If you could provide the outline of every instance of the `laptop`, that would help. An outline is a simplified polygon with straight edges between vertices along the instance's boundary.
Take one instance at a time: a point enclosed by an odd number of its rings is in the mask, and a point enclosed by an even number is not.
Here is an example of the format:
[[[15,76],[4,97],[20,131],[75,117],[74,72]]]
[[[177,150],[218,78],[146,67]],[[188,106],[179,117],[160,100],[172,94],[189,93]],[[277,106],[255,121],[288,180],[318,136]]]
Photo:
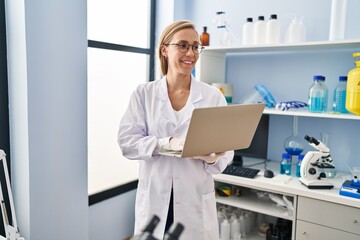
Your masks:
[[[194,109],[192,115],[182,151],[162,151],[158,153],[161,155],[186,158],[184,157],[190,157],[206,155],[213,153],[218,153],[233,150],[249,148],[262,115],[265,107],[265,103],[260,103],[258,104],[240,104],[225,106],[201,108]]]

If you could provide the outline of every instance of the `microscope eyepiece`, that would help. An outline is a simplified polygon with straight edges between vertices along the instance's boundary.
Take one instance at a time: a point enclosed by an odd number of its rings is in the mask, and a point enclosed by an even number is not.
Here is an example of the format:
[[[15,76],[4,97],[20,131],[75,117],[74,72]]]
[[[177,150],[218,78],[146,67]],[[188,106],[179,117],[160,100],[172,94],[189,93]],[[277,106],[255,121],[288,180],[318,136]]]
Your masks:
[[[304,139],[310,143],[312,143],[316,145],[319,145],[320,142],[316,139],[313,137],[311,137],[307,135],[306,136],[305,134]]]

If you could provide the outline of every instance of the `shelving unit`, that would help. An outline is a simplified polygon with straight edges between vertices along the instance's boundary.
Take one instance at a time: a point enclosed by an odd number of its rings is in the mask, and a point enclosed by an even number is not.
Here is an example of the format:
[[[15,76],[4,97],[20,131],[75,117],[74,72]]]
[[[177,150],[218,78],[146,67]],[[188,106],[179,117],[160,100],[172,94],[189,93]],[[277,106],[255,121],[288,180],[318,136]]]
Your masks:
[[[212,83],[226,81],[226,72],[227,56],[233,59],[237,57],[242,58],[252,55],[256,57],[266,54],[294,54],[308,52],[322,54],[330,52],[334,54],[345,51],[347,52],[360,51],[360,39],[354,40],[308,42],[296,44],[261,45],[245,46],[228,46],[206,47],[201,55],[196,68],[196,78],[201,81],[208,83]],[[228,176],[219,175],[214,177],[217,185],[223,183],[253,189],[274,192],[288,196],[292,198],[295,209],[292,215],[284,209],[279,209],[275,203],[265,202],[252,195],[247,195],[240,197],[217,197],[217,202],[223,204],[292,221],[293,230],[292,235],[292,239],[299,235],[296,228],[298,222],[297,215],[298,196],[306,196],[312,200],[319,199],[333,203],[341,207],[350,206],[360,209],[360,204],[352,199],[343,198],[338,196],[338,190],[334,188],[332,191],[310,191],[296,181],[289,184],[283,185],[276,183],[272,183],[267,179],[261,177],[256,180],[252,179],[241,179],[237,180]],[[352,121],[359,121],[360,117],[352,114],[322,113],[312,113],[305,110],[298,110],[282,111],[274,109],[265,109],[264,113],[269,115],[282,116],[296,116],[309,118],[326,119],[334,119],[351,121],[350,125],[354,125]],[[255,234],[254,237],[249,236],[245,239],[266,239]],[[280,79],[277,81],[285,81],[288,79]]]
[[[286,111],[277,110],[269,108],[268,108],[264,110],[264,114],[275,115],[293,116],[312,117],[318,118],[337,119],[358,120],[360,120],[360,116],[357,116],[352,114],[348,114],[328,113],[313,113],[306,110]]]
[[[329,41],[307,42],[295,44],[258,45],[246,46],[241,45],[239,46],[228,46],[206,47],[201,54],[196,67],[196,76],[198,80],[209,83],[218,82],[222,79],[224,82],[226,69],[225,67],[227,55],[245,55],[263,53],[280,53],[314,51],[340,51],[357,49],[359,52],[360,46],[360,38],[355,40]]]
[[[271,216],[277,217],[285,219],[292,221],[294,220],[294,214],[292,211],[288,211],[286,208],[282,208],[278,206],[273,202],[272,202],[261,200],[255,196],[250,196],[236,197],[230,196],[232,197],[217,197],[217,202],[220,203],[231,206],[256,212]]]

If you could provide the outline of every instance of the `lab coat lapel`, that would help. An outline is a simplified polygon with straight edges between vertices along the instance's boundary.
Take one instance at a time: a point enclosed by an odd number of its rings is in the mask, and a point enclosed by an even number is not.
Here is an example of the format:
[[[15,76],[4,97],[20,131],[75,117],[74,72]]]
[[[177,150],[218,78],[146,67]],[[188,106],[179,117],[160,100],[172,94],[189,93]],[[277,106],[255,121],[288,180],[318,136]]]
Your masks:
[[[187,103],[185,106],[184,112],[182,113],[177,125],[177,127],[180,127],[188,122],[192,115],[192,113],[195,108],[195,106],[196,102],[200,101],[203,97],[197,82],[193,76],[192,75],[191,82],[190,91],[190,95],[188,99]]]
[[[172,108],[170,100],[168,96],[168,91],[167,87],[166,76],[164,76],[161,80],[160,85],[157,92],[157,98],[162,102],[159,104],[163,105],[160,107],[162,116],[169,120],[175,126],[177,125],[177,121],[173,108]]]

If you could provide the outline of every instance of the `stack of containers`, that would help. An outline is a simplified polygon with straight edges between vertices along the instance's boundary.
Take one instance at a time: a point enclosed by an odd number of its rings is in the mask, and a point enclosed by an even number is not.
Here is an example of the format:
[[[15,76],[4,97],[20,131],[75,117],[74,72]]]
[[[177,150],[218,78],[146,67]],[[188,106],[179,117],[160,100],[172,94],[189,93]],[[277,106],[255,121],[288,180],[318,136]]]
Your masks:
[[[242,32],[242,40],[243,45],[262,44],[276,44],[280,43],[280,24],[277,18],[277,14],[272,14],[267,22],[263,16],[259,16],[257,21],[253,23],[253,18],[248,17],[243,25]]]

